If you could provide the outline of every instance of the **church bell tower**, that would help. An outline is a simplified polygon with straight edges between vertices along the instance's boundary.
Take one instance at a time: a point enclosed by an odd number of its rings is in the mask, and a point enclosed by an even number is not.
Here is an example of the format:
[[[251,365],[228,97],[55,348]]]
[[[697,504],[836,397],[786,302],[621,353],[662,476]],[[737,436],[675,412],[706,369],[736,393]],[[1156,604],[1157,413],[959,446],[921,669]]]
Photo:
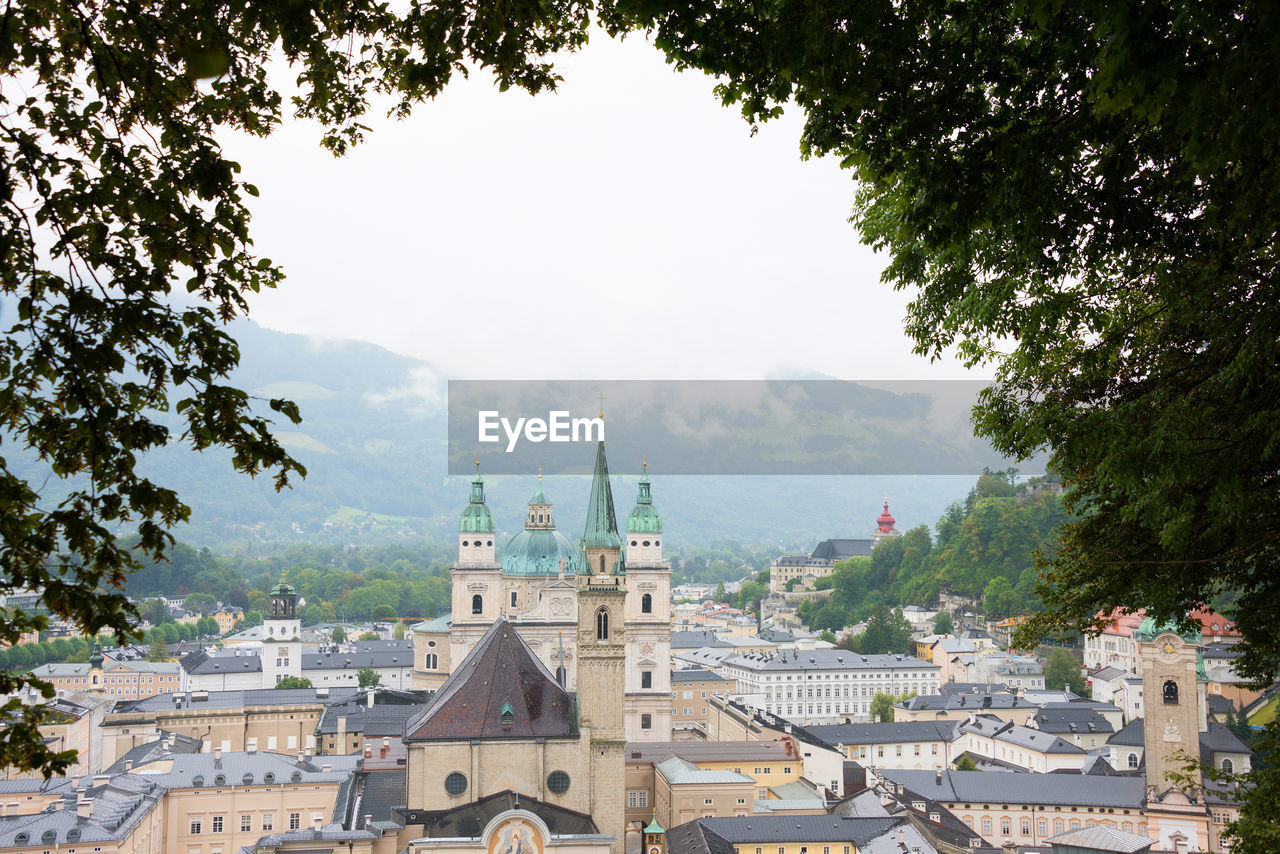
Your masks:
[[[602,832],[616,836],[613,854],[623,854],[626,839],[624,820],[625,733],[624,718],[626,650],[626,583],[603,443],[599,442],[583,542],[585,570],[578,578],[577,696],[582,725],[590,728],[592,807],[590,811]]]

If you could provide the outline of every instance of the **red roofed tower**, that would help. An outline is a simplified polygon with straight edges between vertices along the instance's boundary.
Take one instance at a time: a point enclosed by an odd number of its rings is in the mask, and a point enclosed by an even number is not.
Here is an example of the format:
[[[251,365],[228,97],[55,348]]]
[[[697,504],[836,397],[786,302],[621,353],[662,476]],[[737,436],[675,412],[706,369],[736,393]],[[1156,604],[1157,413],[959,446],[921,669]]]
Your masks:
[[[877,529],[873,534],[872,538],[873,542],[873,548],[886,538],[900,536],[901,532],[894,527],[896,519],[890,514],[887,495],[884,501],[883,511],[877,519]]]

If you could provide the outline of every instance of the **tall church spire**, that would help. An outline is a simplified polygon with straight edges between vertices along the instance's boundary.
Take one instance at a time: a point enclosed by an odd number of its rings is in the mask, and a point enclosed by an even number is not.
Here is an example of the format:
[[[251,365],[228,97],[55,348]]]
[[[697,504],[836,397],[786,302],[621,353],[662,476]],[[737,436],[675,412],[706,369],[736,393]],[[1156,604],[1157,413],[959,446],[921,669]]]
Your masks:
[[[582,543],[586,573],[598,575],[622,575],[624,571],[621,555],[622,541],[619,535],[604,449],[604,443],[600,440],[597,447],[597,454]]]
[[[591,490],[587,510],[586,525],[583,538],[584,546],[621,548],[621,539],[618,533],[615,512],[605,454],[604,441],[599,441],[597,447],[597,453]]]

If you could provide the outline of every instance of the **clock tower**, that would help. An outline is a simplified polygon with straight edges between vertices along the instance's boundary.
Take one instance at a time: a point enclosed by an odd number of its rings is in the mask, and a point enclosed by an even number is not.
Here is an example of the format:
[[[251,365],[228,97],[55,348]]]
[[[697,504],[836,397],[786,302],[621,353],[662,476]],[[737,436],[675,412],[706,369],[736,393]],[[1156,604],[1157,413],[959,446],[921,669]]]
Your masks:
[[[643,847],[643,854],[666,854],[665,843],[665,831],[657,821],[655,808],[653,820],[644,830]]]

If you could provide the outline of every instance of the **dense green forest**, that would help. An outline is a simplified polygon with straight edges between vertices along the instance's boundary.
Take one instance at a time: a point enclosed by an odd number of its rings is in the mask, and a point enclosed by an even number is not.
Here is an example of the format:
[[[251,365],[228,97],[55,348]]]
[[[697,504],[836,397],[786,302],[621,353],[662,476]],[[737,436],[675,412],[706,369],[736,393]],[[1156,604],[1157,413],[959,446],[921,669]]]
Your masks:
[[[341,620],[431,618],[448,611],[450,602],[449,571],[453,557],[441,547],[423,540],[411,543],[354,548],[331,544],[293,545],[270,550],[237,548],[220,555],[180,543],[173,549],[170,563],[146,563],[128,578],[126,592],[139,599],[157,595],[194,595],[187,602],[198,609],[209,610],[219,601],[248,611],[247,625],[259,623],[271,588],[284,579],[296,589],[304,603],[299,613],[304,625]]]
[[[937,524],[933,536],[924,524],[878,544],[870,557],[853,558],[838,564],[830,576],[820,580],[816,586],[834,591],[826,600],[806,600],[799,609],[802,617],[813,630],[836,630],[874,617],[882,619],[897,606],[935,603],[943,589],[981,599],[988,617],[1002,617],[1037,610],[1041,604],[1035,594],[1037,575],[1033,565],[1035,551],[1053,548],[1053,529],[1069,520],[1057,490],[1042,488],[1046,481],[1039,478],[1018,484],[1014,470],[983,473],[962,503],[951,504]]]

